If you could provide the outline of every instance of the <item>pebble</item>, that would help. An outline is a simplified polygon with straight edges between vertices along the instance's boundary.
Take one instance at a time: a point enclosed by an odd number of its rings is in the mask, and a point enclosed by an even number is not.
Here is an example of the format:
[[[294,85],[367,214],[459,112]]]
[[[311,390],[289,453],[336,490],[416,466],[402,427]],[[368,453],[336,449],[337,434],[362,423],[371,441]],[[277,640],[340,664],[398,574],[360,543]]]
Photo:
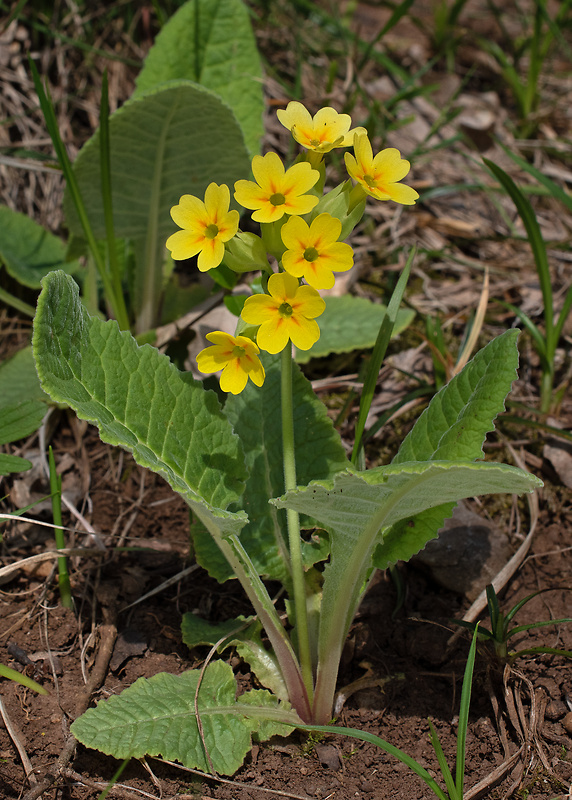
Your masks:
[[[565,729],[570,736],[572,736],[572,712],[568,712],[564,717],[562,721],[562,724]]]

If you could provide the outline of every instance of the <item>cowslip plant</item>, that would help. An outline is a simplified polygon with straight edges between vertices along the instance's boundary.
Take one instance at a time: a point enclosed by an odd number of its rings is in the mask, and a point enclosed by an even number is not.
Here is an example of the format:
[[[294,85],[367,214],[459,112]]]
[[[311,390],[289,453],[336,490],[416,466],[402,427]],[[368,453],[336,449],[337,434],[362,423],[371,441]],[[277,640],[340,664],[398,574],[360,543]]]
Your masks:
[[[509,651],[508,643],[511,638],[521,633],[543,627],[572,622],[571,618],[544,620],[512,627],[510,627],[512,621],[515,616],[530,600],[546,591],[553,591],[549,588],[537,591],[530,594],[523,598],[506,613],[501,611],[497,595],[492,584],[486,586],[487,607],[490,623],[490,629],[486,629],[481,625],[461,620],[453,620],[454,624],[464,627],[476,633],[478,627],[478,637],[493,646],[495,657],[504,663],[511,662],[524,655],[541,654],[561,655],[572,659],[572,652],[566,650],[542,646],[527,648],[516,651]]]
[[[459,499],[481,493],[530,491],[542,484],[530,474],[506,465],[483,462],[482,443],[517,373],[516,331],[509,331],[487,345],[433,400],[403,443],[391,465],[360,471],[348,459],[324,407],[292,358],[292,344],[306,353],[319,338],[324,301],[311,281],[347,265],[347,250],[338,248],[364,214],[366,197],[409,204],[416,200],[415,190],[400,183],[410,166],[393,147],[376,155],[346,114],[305,115],[296,103],[280,117],[306,149],[288,169],[275,153],[253,157],[253,180],[236,181],[234,198],[259,217],[262,236],[239,232],[223,245],[231,266],[240,272],[255,269],[262,272],[255,292],[245,300],[235,335],[215,331],[197,363],[206,373],[222,370],[221,388],[228,393],[224,403],[149,345],[141,346],[113,322],[91,317],[81,303],[74,280],[59,272],[45,278],[34,325],[33,348],[41,383],[52,398],[69,404],[80,417],[97,423],[103,440],[130,450],[138,463],[159,473],[183,496],[196,518],[191,531],[196,559],[218,582],[238,578],[254,609],[253,616],[210,625],[189,613],[183,617],[183,640],[191,647],[206,642],[222,652],[230,644],[248,661],[261,686],[239,696],[231,667],[220,659],[179,675],[160,674],[137,683],[75,720],[72,732],[82,743],[122,758],[155,754],[206,770],[232,774],[241,764],[254,736],[261,740],[304,724],[325,724],[332,719],[338,670],[344,641],[374,571],[409,558],[433,538]],[[324,156],[330,148],[354,144],[354,154],[345,156],[352,178],[326,192]],[[220,223],[197,202],[184,226],[193,232],[188,247],[218,238]],[[285,623],[263,581],[279,581],[286,591]],[[392,301],[388,315],[394,323],[397,303]],[[225,202],[220,226],[227,223]]]

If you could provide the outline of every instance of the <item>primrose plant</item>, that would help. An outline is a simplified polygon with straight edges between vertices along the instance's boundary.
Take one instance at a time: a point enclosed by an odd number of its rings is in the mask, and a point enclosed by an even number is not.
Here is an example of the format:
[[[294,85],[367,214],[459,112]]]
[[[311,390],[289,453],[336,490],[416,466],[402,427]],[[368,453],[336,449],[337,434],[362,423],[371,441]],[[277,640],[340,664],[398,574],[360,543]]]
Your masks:
[[[277,115],[304,150],[288,169],[274,152],[252,158],[252,180],[237,180],[233,196],[260,224],[261,236],[239,230],[239,212],[230,209],[230,188],[211,182],[203,199],[184,194],[171,213],[179,228],[166,242],[176,260],[198,254],[198,269],[209,270],[224,264],[236,272],[261,271],[255,292],[245,299],[235,335],[220,331],[206,335],[211,344],[197,356],[202,372],[219,372],[225,403],[149,345],[139,346],[130,333],[86,313],[73,280],[60,271],[45,277],[34,325],[33,349],[42,386],[55,401],[68,403],[80,416],[98,425],[102,439],[131,451],[138,464],[160,473],[185,499],[195,515],[191,533],[197,561],[220,582],[237,577],[252,604],[255,614],[212,625],[189,613],[183,618],[183,640],[191,647],[210,643],[220,652],[232,645],[249,664],[261,686],[238,696],[232,668],[220,659],[179,675],[161,674],[137,682],[120,695],[101,702],[73,723],[72,732],[84,744],[120,758],[160,754],[194,768],[231,774],[240,766],[252,743],[300,726],[323,725],[332,719],[340,657],[349,628],[374,572],[418,553],[437,532],[459,499],[483,493],[532,491],[541,482],[517,468],[483,461],[482,444],[517,374],[516,330],[494,339],[433,399],[389,465],[361,472],[350,463],[323,405],[293,360],[292,347],[308,351],[320,336],[319,318],[326,305],[318,292],[334,285],[334,273],[351,269],[354,255],[345,240],[365,212],[366,197],[412,205],[418,194],[402,182],[410,166],[393,147],[374,154],[365,129],[352,127],[349,116],[324,107],[313,118],[301,103],[292,103]],[[354,147],[344,158],[350,178],[326,192],[324,156],[335,147]],[[279,581],[286,591],[285,613],[276,608],[263,581]]]

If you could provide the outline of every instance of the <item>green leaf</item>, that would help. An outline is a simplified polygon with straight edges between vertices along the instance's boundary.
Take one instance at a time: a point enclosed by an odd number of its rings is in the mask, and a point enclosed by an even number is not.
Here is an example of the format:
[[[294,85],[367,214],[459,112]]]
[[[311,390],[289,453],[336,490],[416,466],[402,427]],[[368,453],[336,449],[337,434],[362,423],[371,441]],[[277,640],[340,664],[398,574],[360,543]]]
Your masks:
[[[358,473],[349,470],[336,476],[333,481],[316,481],[306,487],[299,488],[272,502],[279,507],[285,507],[316,517],[330,533],[331,560],[324,570],[322,605],[329,612],[321,616],[319,642],[319,664],[317,682],[317,716],[326,716],[331,704],[342,646],[364,590],[364,585],[372,564],[372,553],[384,530],[401,520],[410,520],[426,509],[478,494],[531,491],[542,484],[537,478],[517,468],[500,464],[457,461],[430,461],[393,464]],[[322,687],[328,685],[332,696],[323,688],[325,696],[321,697]],[[414,538],[416,534],[414,526],[408,535]]]
[[[8,454],[0,453],[0,475],[5,475],[25,471],[32,467],[32,463],[26,459]]]
[[[160,83],[174,79],[188,79],[204,86],[217,94],[232,108],[243,130],[247,147],[251,154],[259,153],[263,127],[262,118],[264,110],[261,64],[250,22],[248,8],[239,0],[192,0],[182,6],[171,18],[159,33],[136,80],[136,95]]]
[[[472,460],[484,457],[482,449],[486,434],[494,428],[494,419],[504,408],[504,401],[517,377],[518,355],[516,344],[519,332],[515,330],[509,330],[492,341],[478,352],[465,368],[435,395],[402,444],[392,463],[443,459],[450,460],[463,459]]]
[[[11,358],[0,364],[0,406],[11,405],[28,400],[35,400],[43,403],[45,412],[45,404],[49,403],[49,396],[42,390],[37,373],[31,347],[25,347],[19,351]]]
[[[518,352],[516,344],[519,332],[511,329],[495,339],[479,351],[463,370],[435,395],[402,444],[392,463],[441,459],[453,460],[462,459],[472,461],[483,457],[482,446],[487,433],[494,428],[494,419],[504,408],[504,400],[517,376]],[[384,569],[400,560],[406,561],[425,546],[427,542],[436,537],[445,520],[452,515],[455,503],[450,503],[431,508],[413,518],[397,522],[385,535],[374,556],[374,566]]]
[[[229,619],[217,624],[210,624],[195,614],[188,612],[183,615],[181,626],[183,642],[190,648],[202,645],[217,646],[217,653],[222,654],[228,647],[235,647],[240,657],[249,664],[261,684],[271,691],[279,699],[284,700],[288,698],[287,690],[274,654],[266,649],[261,639],[262,625],[258,620],[241,616],[235,619]]]
[[[168,211],[186,193],[202,197],[209,182],[232,184],[237,179],[249,176],[250,166],[240,128],[231,110],[212,92],[186,81],[174,81],[169,84],[143,92],[123,105],[110,118],[111,163],[115,236],[146,240],[151,222],[161,243],[176,229]],[[74,164],[74,169],[96,238],[105,239],[105,226],[101,193],[99,136],[97,131],[81,150]],[[73,234],[83,236],[83,231],[67,192],[64,203],[68,225]]]
[[[321,331],[320,338],[313,347],[306,351],[296,351],[296,361],[300,364],[308,363],[312,358],[324,357],[332,353],[343,353],[358,349],[368,349],[374,347],[380,326],[386,314],[386,307],[363,298],[347,295],[340,297],[325,297],[326,309],[317,320]],[[393,332],[393,338],[408,327],[415,315],[415,311],[403,309],[398,312]]]
[[[240,497],[244,475],[244,464],[241,446],[222,413],[215,394],[205,390],[200,382],[184,380],[168,358],[148,345],[138,346],[131,334],[120,331],[115,321],[105,321],[89,316],[80,302],[77,284],[61,272],[55,272],[44,279],[34,326],[33,349],[41,384],[54,400],[69,404],[80,417],[98,425],[103,440],[130,450],[139,464],[161,474],[206,522],[237,534],[245,520],[244,514],[234,514],[225,510]]]
[[[83,744],[120,759],[162,755],[165,759],[178,761],[188,768],[211,772],[211,765],[217,773],[231,775],[241,766],[252,745],[252,735],[262,741],[276,734],[289,735],[298,716],[264,690],[250,691],[236,699],[237,689],[231,667],[217,660],[206,667],[198,694],[197,705],[202,731],[202,740],[195,712],[195,696],[201,671],[195,670],[176,675],[161,673],[149,679],[140,678],[120,695],[101,702],[77,719],[71,727],[72,734]],[[205,754],[205,747],[211,762]]]
[[[0,206],[0,259],[9,274],[21,284],[33,289],[39,289],[41,278],[51,270],[60,269],[70,273],[79,272],[81,268],[78,262],[66,263],[66,247],[62,241],[26,215],[15,211],[5,206]]]
[[[39,401],[31,400],[25,402],[4,406],[0,406],[0,445],[20,440],[35,432],[41,424],[47,409],[45,404]]]
[[[266,380],[260,389],[250,382],[241,394],[228,397],[224,411],[244,447],[249,475],[240,507],[247,511],[250,521],[241,532],[240,538],[257,571],[261,575],[283,581],[288,579],[287,564],[289,560],[285,514],[268,504],[268,498],[284,493],[281,428],[277,422],[281,414],[280,389],[280,356],[264,356],[263,361],[266,371]],[[347,466],[345,451],[323,404],[318,400],[309,382],[294,364],[293,377],[294,422],[298,480],[302,485],[319,478],[327,479]],[[232,577],[226,565],[213,550],[210,540],[197,531],[194,535],[197,559],[220,582]],[[315,561],[328,555],[324,547],[317,547],[315,542],[305,546],[306,564],[315,563],[309,558],[313,552]],[[306,520],[301,524],[312,527],[312,523]]]

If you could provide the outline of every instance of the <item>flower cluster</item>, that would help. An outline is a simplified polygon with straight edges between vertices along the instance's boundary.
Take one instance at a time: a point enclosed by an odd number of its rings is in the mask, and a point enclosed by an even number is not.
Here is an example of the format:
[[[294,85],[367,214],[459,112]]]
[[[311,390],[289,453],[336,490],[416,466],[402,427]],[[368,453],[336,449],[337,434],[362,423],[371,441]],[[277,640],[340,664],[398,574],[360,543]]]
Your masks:
[[[317,319],[325,310],[325,302],[318,293],[335,285],[334,273],[348,271],[353,265],[353,250],[344,240],[363,215],[367,196],[406,205],[414,204],[419,195],[414,189],[399,182],[409,173],[410,165],[395,148],[386,148],[374,156],[366,130],[361,127],[351,128],[351,118],[328,107],[321,108],[313,118],[301,103],[291,101],[286,109],[278,112],[279,120],[306,151],[291,168],[286,168],[277,154],[255,155],[252,161],[252,180],[238,180],[234,187],[234,201],[252,212],[252,219],[261,224],[261,236],[239,231],[239,211],[230,209],[230,189],[225,185],[209,184],[203,200],[185,194],[171,210],[172,219],[182,229],[169,236],[167,247],[176,261],[198,256],[198,270],[205,271],[224,265],[237,272],[262,271],[264,292],[249,296],[244,303],[236,336],[218,331],[206,335],[212,345],[197,355],[197,367],[204,373],[221,372],[220,383],[222,391],[238,394],[244,389],[249,378],[259,387],[264,383],[265,373],[259,357],[260,350],[273,354],[292,346],[302,350],[309,350],[321,336]],[[323,195],[325,172],[322,157],[334,148],[352,146],[354,153],[345,153],[345,164],[351,179]],[[274,272],[268,259],[268,252],[278,261],[278,271]]]

